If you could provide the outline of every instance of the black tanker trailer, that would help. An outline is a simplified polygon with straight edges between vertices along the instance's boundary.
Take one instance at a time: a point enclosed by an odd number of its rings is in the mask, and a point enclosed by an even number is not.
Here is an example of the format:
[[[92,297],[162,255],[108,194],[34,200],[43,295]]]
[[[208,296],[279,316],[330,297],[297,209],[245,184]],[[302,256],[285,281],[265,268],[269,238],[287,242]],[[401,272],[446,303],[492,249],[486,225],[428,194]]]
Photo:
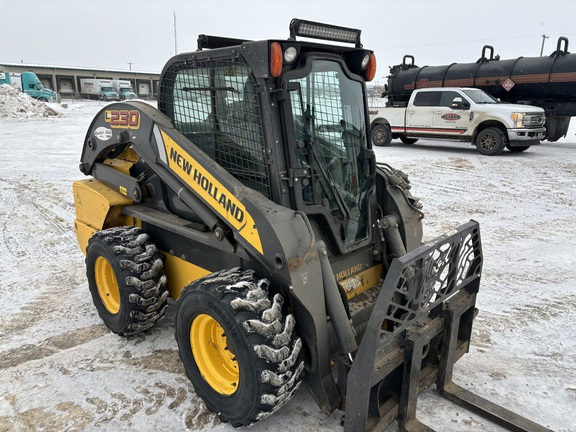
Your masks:
[[[522,57],[502,61],[498,56],[494,57],[493,46],[485,45],[482,51],[482,57],[475,63],[453,63],[449,65],[417,67],[414,63],[414,57],[410,55],[404,56],[402,64],[391,67],[387,85],[382,96],[388,97],[387,106],[398,106],[406,103],[414,89],[433,87],[475,87],[481,89],[504,102],[534,105],[544,108],[546,112],[547,140],[556,141],[567,134],[570,118],[576,115],[576,54],[568,53],[568,38],[559,37],[556,50],[549,57]]]

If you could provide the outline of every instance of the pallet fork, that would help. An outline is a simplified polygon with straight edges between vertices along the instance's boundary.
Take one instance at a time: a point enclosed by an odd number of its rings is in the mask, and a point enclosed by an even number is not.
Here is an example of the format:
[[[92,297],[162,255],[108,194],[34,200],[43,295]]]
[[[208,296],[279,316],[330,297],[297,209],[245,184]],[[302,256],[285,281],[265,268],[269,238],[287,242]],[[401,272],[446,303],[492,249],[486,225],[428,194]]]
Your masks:
[[[383,431],[396,419],[401,431],[420,432],[435,431],[416,419],[417,398],[422,391],[435,384],[440,395],[512,431],[541,432],[550,430],[461,387],[452,381],[454,363],[469,350],[473,319],[477,313],[475,306],[476,296],[479,288],[482,263],[480,234],[477,222],[471,221],[457,229],[455,233],[445,235],[397,259],[392,263],[348,376],[345,421],[345,431]]]

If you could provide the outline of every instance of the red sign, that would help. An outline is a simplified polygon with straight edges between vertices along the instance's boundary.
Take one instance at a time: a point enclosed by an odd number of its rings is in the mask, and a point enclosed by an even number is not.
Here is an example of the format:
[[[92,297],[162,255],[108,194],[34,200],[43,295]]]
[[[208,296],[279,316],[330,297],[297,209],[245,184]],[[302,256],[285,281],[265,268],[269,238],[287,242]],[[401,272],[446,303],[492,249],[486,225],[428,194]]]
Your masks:
[[[515,83],[509,78],[502,83],[502,87],[507,91],[509,91],[514,87]]]
[[[443,120],[452,121],[458,120],[462,117],[460,115],[456,114],[449,113],[441,116],[441,117]]]

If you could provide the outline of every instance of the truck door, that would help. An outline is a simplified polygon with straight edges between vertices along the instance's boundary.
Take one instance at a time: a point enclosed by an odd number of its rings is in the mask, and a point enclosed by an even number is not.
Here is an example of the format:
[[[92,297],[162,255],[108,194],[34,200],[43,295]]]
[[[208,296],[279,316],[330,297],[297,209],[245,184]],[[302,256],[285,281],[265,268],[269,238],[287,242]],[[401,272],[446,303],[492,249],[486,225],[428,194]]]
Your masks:
[[[439,91],[421,91],[415,95],[413,103],[407,107],[406,116],[406,133],[409,135],[416,135],[433,133],[434,108],[438,103]]]
[[[469,122],[469,117],[470,103],[466,97],[460,93],[455,91],[441,91],[438,100],[438,105],[434,107],[433,114],[433,126],[437,134],[449,135],[452,136],[464,134],[468,128]],[[460,98],[460,103],[454,103],[459,100],[456,98]]]

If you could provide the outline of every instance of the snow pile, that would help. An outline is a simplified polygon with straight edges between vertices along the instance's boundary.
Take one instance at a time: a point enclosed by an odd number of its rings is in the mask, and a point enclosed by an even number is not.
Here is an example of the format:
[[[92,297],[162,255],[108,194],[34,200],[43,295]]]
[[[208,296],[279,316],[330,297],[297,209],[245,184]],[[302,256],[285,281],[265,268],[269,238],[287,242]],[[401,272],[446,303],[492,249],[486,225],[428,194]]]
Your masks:
[[[0,118],[21,118],[58,116],[60,114],[45,103],[32,98],[26,94],[18,90],[7,84],[2,84],[0,87]]]

